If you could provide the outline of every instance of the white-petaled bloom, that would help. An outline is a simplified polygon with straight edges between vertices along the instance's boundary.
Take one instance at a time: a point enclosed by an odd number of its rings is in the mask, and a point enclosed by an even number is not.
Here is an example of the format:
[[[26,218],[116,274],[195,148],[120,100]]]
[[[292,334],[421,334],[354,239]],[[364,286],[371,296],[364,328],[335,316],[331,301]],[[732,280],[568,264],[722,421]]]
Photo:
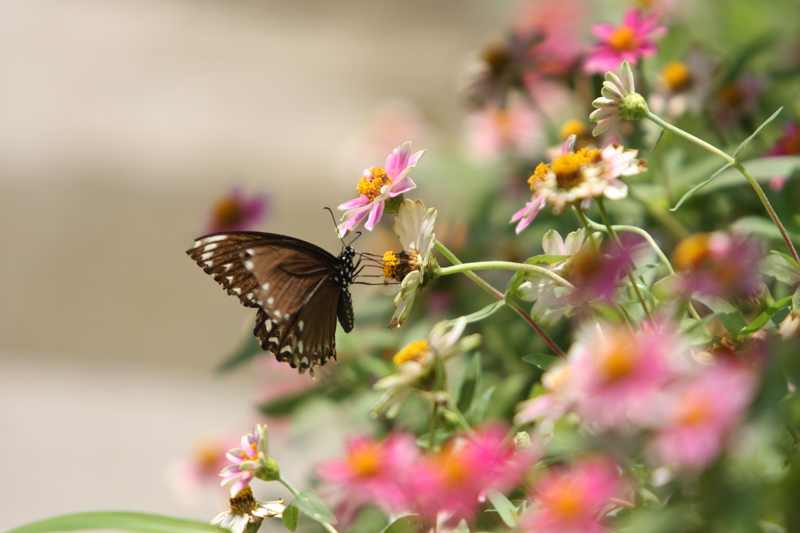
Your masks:
[[[403,248],[400,253],[386,252],[383,258],[383,272],[387,283],[393,280],[401,283],[394,300],[395,308],[389,327],[394,328],[404,323],[410,311],[416,293],[428,284],[434,275],[434,270],[437,266],[432,255],[435,239],[434,228],[437,212],[435,208],[426,209],[422,200],[405,200],[400,206],[398,214],[394,219],[393,228]],[[398,285],[386,285],[393,292]]]
[[[286,507],[282,500],[271,501],[260,503],[254,498],[249,486],[245,486],[235,497],[229,498],[229,509],[220,513],[211,521],[211,525],[217,525],[229,529],[234,533],[253,533],[258,530],[265,517],[281,517]]]
[[[395,373],[379,380],[374,384],[373,389],[385,391],[381,398],[372,409],[373,416],[387,409],[387,417],[392,418],[398,414],[412,387],[429,390],[435,375],[436,358],[440,358],[443,362],[457,355],[470,351],[481,343],[481,334],[474,334],[461,338],[467,323],[466,317],[461,317],[450,327],[444,322],[437,323],[433,328],[427,340],[418,340],[407,345],[394,356],[393,361],[397,369]]]
[[[231,485],[230,494],[233,499],[241,490],[246,489],[254,476],[266,480],[278,479],[278,467],[274,460],[269,455],[267,424],[257,424],[252,433],[244,435],[241,440],[241,448],[233,448],[225,455],[233,464],[224,468],[220,473],[223,478],[221,485],[226,486]]]
[[[521,284],[517,292],[518,296],[523,300],[535,302],[531,311],[531,317],[544,325],[552,325],[574,306],[563,297],[575,290],[561,285],[551,278],[536,274],[527,274],[528,281]],[[564,259],[543,267],[563,277],[568,276],[572,259],[585,247],[591,245],[584,228],[570,233],[564,240],[556,230],[549,230],[545,235],[542,242],[543,250],[546,255],[561,256],[569,256]],[[597,231],[593,236],[595,243],[600,244],[602,237]]]
[[[591,205],[592,198],[603,196],[611,200],[618,200],[627,197],[628,186],[618,178],[638,174],[647,170],[646,160],[637,159],[638,150],[627,150],[620,145],[614,143],[601,150],[583,148],[574,153],[571,148],[574,144],[574,138],[570,138],[564,145],[564,151],[549,164],[543,163],[539,164],[529,181],[533,193],[531,201],[511,217],[511,223],[518,222],[516,232],[519,233],[530,224],[540,209],[546,204],[552,205],[555,213],[561,213],[567,205],[578,204],[585,210]]]
[[[635,91],[634,77],[628,61],[624,61],[621,65],[619,76],[612,72],[606,72],[601,92],[602,96],[591,103],[597,109],[590,114],[590,120],[598,123],[593,131],[593,135],[599,135],[621,119],[630,120],[639,120],[647,116],[648,108],[645,99]]]

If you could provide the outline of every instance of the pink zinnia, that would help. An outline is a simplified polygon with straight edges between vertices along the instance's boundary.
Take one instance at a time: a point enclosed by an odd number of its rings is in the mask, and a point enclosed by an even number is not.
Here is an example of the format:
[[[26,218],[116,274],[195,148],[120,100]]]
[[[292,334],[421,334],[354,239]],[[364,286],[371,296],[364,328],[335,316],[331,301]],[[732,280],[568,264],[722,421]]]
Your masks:
[[[358,184],[357,188],[361,195],[357,198],[339,205],[338,209],[346,211],[342,218],[343,222],[338,226],[340,236],[345,236],[357,226],[366,219],[364,227],[371,231],[375,226],[383,213],[386,202],[397,197],[410,190],[414,189],[417,185],[407,176],[424,153],[424,149],[409,156],[411,142],[406,142],[402,146],[395,148],[387,158],[385,168],[375,167],[365,170]]]
[[[588,458],[565,470],[556,467],[550,470],[541,481],[536,484],[531,510],[520,519],[520,532],[555,533],[598,533],[608,531],[604,525],[606,514],[622,503],[619,499],[625,494],[625,484],[614,464],[606,459],[598,458]]]
[[[329,485],[338,489],[338,495],[342,500],[340,514],[343,521],[347,522],[359,507],[366,504],[375,504],[387,512],[396,512],[409,508],[408,498],[407,479],[417,455],[417,448],[412,435],[397,433],[389,435],[384,441],[377,441],[370,437],[355,438],[348,441],[345,459],[324,462],[319,465],[317,470],[320,480]]]
[[[490,105],[473,112],[467,119],[467,132],[471,146],[477,155],[484,158],[494,159],[509,154],[521,157],[532,157],[542,148],[542,119],[538,112],[521,99],[509,94],[505,107]]]
[[[653,14],[645,17],[637,8],[632,8],[625,12],[622,25],[617,26],[607,23],[593,25],[592,31],[600,40],[593,48],[585,62],[583,68],[588,73],[603,73],[609,71],[616,70],[624,60],[635,66],[640,58],[654,55],[657,51],[654,39],[666,32],[666,27],[658,24],[659,14]]]
[[[209,214],[209,220],[206,227],[206,233],[214,233],[226,231],[239,231],[252,229],[265,218],[268,207],[268,195],[264,193],[257,193],[247,196],[240,186],[235,186],[229,190],[227,194],[218,199],[213,206]]]
[[[649,448],[652,455],[656,456],[661,462],[692,470],[701,470],[708,466],[719,454],[727,434],[737,426],[755,393],[757,381],[754,372],[738,363],[724,361],[706,369],[698,376],[688,381],[680,382],[671,387],[659,401],[661,414],[659,428]]]
[[[269,454],[267,425],[263,424],[257,424],[252,433],[241,436],[241,448],[233,448],[225,455],[232,464],[222,470],[219,475],[223,478],[221,485],[226,486],[231,485],[230,492],[230,497],[234,499],[240,491],[247,487],[254,476],[262,475],[270,458]]]

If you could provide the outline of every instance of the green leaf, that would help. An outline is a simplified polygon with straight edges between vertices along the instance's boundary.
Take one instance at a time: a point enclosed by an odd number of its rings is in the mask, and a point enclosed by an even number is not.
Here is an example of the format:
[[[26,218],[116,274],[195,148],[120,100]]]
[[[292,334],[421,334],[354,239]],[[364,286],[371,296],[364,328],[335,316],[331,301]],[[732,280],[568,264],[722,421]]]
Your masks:
[[[653,285],[652,290],[653,294],[659,301],[663,302],[669,299],[674,295],[679,292],[679,287],[683,278],[676,274],[671,274],[661,279]]]
[[[739,311],[726,301],[715,296],[695,294],[693,297],[711,309],[720,320],[733,339],[736,340],[739,332],[747,326],[746,321]]]
[[[26,524],[11,530],[6,533],[40,533],[60,531],[69,531],[97,529],[134,531],[152,533],[197,533],[201,532],[220,533],[230,533],[228,529],[214,526],[207,522],[184,519],[167,516],[141,513],[116,511],[88,512],[62,515]]]
[[[687,200],[692,197],[695,193],[704,187],[732,165],[731,163],[727,163],[715,172],[707,179],[691,188],[688,192],[684,194],[678,202],[673,208],[669,209],[669,211],[673,212],[679,209],[682,204]]]
[[[466,323],[473,323],[484,319],[492,315],[499,309],[505,305],[504,300],[498,300],[498,301],[488,305],[474,313],[446,321],[442,323],[444,327],[450,327],[462,318],[466,318]]]
[[[518,517],[516,507],[501,493],[493,489],[489,489],[487,492],[487,496],[505,525],[511,528],[515,527]]]
[[[733,158],[737,159],[739,155],[742,151],[767,125],[775,119],[782,110],[784,108],[782,107],[775,112],[755,130],[753,134],[752,134],[739,145],[733,154]]]
[[[283,511],[282,515],[283,523],[290,531],[294,532],[297,528],[299,517],[299,512],[298,508],[293,506],[289,506]]]
[[[217,367],[217,372],[222,373],[228,372],[238,366],[251,360],[257,356],[264,353],[256,338],[253,336],[249,336],[247,340],[231,355],[221,364]]]
[[[754,333],[763,327],[767,322],[771,320],[774,315],[783,309],[789,306],[792,300],[792,296],[787,296],[777,301],[758,316],[746,327],[742,329],[738,336],[740,338],[746,337]]]
[[[320,522],[326,522],[332,524],[336,524],[336,518],[327,508],[320,498],[316,494],[313,490],[307,490],[299,494],[289,505],[296,508],[314,520]]]
[[[543,370],[547,371],[561,361],[561,358],[553,355],[545,354],[529,354],[522,357],[522,361],[534,365]]]
[[[792,309],[795,310],[800,310],[800,286],[799,286],[792,296]]]
[[[460,412],[464,413],[468,410],[479,387],[481,374],[481,358],[480,353],[475,353],[470,362],[461,379],[458,390],[458,397],[457,406]]]
[[[787,285],[792,286],[800,282],[800,272],[796,262],[790,256],[773,251],[771,255],[762,260],[759,264],[759,269],[762,273],[775,279]]]
[[[407,515],[399,518],[382,530],[381,533],[414,533],[422,531],[422,523],[420,519],[417,515]]]
[[[753,159],[741,163],[756,181],[763,183],[767,182],[777,175],[784,176],[789,176],[800,169],[800,156],[778,156]],[[703,189],[703,194],[709,194],[720,189],[733,186],[743,185],[748,183],[745,177],[737,170],[733,168],[729,168],[724,172],[711,184]]]
[[[496,388],[495,386],[491,386],[478,397],[477,401],[474,401],[470,409],[465,415],[469,422],[474,425],[483,421],[486,415],[486,412],[492,396]]]

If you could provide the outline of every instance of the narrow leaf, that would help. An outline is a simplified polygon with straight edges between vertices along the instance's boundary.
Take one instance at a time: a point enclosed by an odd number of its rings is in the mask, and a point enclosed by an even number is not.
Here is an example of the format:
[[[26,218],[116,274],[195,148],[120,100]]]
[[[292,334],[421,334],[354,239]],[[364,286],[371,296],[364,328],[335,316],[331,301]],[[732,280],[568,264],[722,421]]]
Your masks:
[[[772,319],[774,315],[791,304],[792,296],[787,296],[777,301],[758,316],[745,328],[739,333],[739,338],[743,338],[754,333],[763,327],[766,323]]]
[[[547,371],[562,360],[559,357],[547,354],[527,354],[520,359],[525,362],[534,365],[543,370]]]
[[[487,496],[505,525],[511,528],[515,527],[518,517],[516,507],[501,493],[493,489],[489,489],[487,492]]]
[[[463,375],[459,386],[457,406],[460,412],[467,412],[479,387],[481,372],[481,358],[480,353],[475,353]]]
[[[708,179],[693,187],[689,191],[683,195],[676,205],[668,211],[673,212],[680,208],[683,203],[694,195],[694,194],[713,180],[720,174],[731,166],[731,163],[727,163],[711,175]]]
[[[422,523],[420,519],[417,515],[407,515],[399,518],[382,530],[381,533],[416,533],[422,531]]]
[[[157,533],[230,533],[229,530],[205,522],[160,515],[130,512],[100,511],[102,512],[87,512],[63,515],[25,524],[6,533],[43,533],[47,532],[104,529]]]
[[[333,514],[329,511],[325,505],[313,490],[307,490],[299,494],[289,505],[294,507],[316,521],[334,524],[337,522]]]
[[[282,515],[283,523],[290,531],[294,532],[297,528],[299,517],[299,512],[298,508],[293,506],[289,506],[283,511]]]
[[[726,301],[718,297],[707,295],[701,295],[695,294],[693,297],[711,309],[720,320],[725,328],[731,335],[734,340],[736,340],[739,332],[748,325],[739,311]]]
[[[782,110],[784,108],[782,107],[775,112],[765,121],[746,139],[738,146],[733,155],[734,159],[738,159],[738,156],[747,145],[764,129],[764,127],[774,120]]]

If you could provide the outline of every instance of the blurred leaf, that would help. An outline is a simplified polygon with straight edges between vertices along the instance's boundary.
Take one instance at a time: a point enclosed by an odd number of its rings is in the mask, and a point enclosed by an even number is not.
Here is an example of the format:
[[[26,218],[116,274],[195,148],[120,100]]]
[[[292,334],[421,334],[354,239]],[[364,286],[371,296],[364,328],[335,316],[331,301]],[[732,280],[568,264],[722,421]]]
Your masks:
[[[329,511],[325,505],[313,490],[307,490],[299,494],[289,505],[296,508],[314,520],[320,522],[326,522],[332,524],[336,524],[336,517]]]
[[[489,489],[486,494],[488,498],[494,507],[504,524],[510,528],[515,527],[518,517],[516,507],[507,499],[505,495],[494,489]]]
[[[678,274],[671,274],[661,279],[657,282],[653,284],[652,291],[654,296],[661,302],[665,301],[676,294],[679,290],[682,279]]]
[[[792,286],[800,282],[800,273],[798,270],[797,263],[789,256],[773,251],[771,255],[762,260],[759,264],[759,269],[762,273],[775,279],[787,285]]]
[[[795,291],[792,297],[792,309],[795,310],[800,310],[800,286],[798,286],[798,287]]]
[[[534,365],[543,370],[547,371],[558,363],[563,360],[557,356],[546,354],[529,354],[522,357],[522,361]]]
[[[693,297],[711,309],[735,341],[738,337],[739,332],[745,328],[747,324],[741,313],[728,302],[716,296],[695,294]]]
[[[800,169],[800,156],[777,156],[775,157],[767,157],[749,160],[741,163],[753,177],[757,182],[767,182],[775,176],[788,176]],[[710,185],[703,190],[703,194],[708,194],[723,188],[741,185],[748,183],[746,179],[738,170],[734,169],[728,168]]]
[[[673,212],[678,210],[684,202],[692,197],[698,191],[704,187],[709,183],[716,178],[732,165],[731,163],[727,163],[712,174],[709,178],[693,187],[687,192],[685,193],[674,207],[669,209],[669,211]]]
[[[763,327],[777,313],[788,306],[792,300],[792,296],[788,296],[777,301],[758,316],[745,328],[739,333],[739,338],[743,338],[754,333]]]
[[[108,512],[99,511],[62,515],[26,524],[11,530],[6,533],[39,533],[59,531],[71,531],[97,529],[135,531],[153,533],[230,533],[228,529],[214,526],[207,522],[184,519],[167,516],[141,513],[112,511]]]
[[[228,372],[236,367],[253,359],[257,356],[266,353],[261,347],[257,339],[253,336],[249,336],[236,351],[226,359],[223,363],[218,366],[217,372],[222,373]]]
[[[774,240],[782,240],[783,238],[779,230],[771,220],[757,216],[749,216],[738,219],[731,227],[732,232],[736,232],[748,235],[755,235],[764,238]],[[800,235],[791,232],[787,230],[787,233],[792,241],[796,242],[800,242]]]
[[[282,515],[282,519],[284,524],[290,531],[294,532],[297,528],[299,517],[299,512],[298,508],[293,506],[289,506],[283,511]]]
[[[477,401],[474,401],[465,416],[472,425],[476,425],[484,420],[489,403],[496,388],[495,386],[491,386],[478,397]]]
[[[481,358],[480,353],[475,353],[463,375],[458,390],[458,395],[457,408],[463,413],[467,412],[480,385],[481,369]]]
[[[473,323],[484,319],[492,315],[499,309],[505,305],[504,300],[498,300],[473,313],[460,317],[442,322],[443,326],[449,327],[455,324],[460,318],[466,318],[466,323]]]
[[[738,146],[733,155],[734,159],[738,159],[738,156],[742,151],[762,130],[779,115],[783,108],[783,106],[776,111],[766,120],[746,139]]]
[[[420,519],[417,515],[407,515],[399,518],[382,530],[381,533],[414,533],[422,531],[422,523]]]

